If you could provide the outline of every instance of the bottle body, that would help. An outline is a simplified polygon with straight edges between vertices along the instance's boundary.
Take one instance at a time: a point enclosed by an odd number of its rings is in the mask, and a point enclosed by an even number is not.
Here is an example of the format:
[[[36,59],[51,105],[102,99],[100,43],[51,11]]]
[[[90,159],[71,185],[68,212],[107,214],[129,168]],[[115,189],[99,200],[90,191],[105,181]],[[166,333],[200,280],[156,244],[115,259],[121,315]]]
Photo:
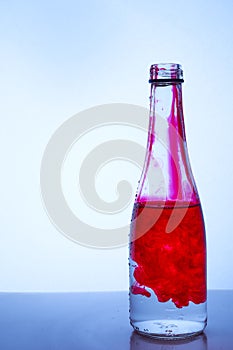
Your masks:
[[[196,204],[185,207],[175,207],[170,204],[162,208],[162,212],[159,217],[149,230],[145,227],[146,233],[135,239],[130,248],[130,278],[131,282],[130,297],[130,316],[133,327],[139,332],[153,336],[179,338],[191,336],[202,332],[206,325],[206,268],[205,264],[206,255],[205,232],[200,204]],[[144,227],[148,226],[148,221],[151,217],[156,218],[161,209],[150,203],[146,205],[137,202],[134,207],[134,219],[141,214],[140,219],[134,221],[130,237],[135,238]],[[166,232],[166,226],[172,214],[176,217],[184,216],[180,224],[169,233]],[[190,229],[190,222],[194,223]]]
[[[152,78],[150,117],[147,151],[144,167],[138,189],[132,217],[130,240],[130,321],[135,330],[146,335],[161,338],[183,338],[201,333],[206,325],[206,243],[204,223],[200,201],[189,162],[186,144],[183,118],[180,70],[180,65],[153,65]],[[162,78],[157,76],[162,73]]]

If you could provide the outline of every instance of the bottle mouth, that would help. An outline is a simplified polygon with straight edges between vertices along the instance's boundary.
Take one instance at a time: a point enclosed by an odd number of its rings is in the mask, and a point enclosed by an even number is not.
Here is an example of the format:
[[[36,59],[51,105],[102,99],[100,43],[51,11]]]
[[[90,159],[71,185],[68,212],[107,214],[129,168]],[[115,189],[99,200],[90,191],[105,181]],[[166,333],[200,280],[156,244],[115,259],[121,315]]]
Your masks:
[[[150,78],[149,83],[177,83],[182,83],[184,82],[183,77],[183,72],[182,68],[180,64],[172,63],[158,63],[160,64],[155,64],[151,65],[150,70]]]

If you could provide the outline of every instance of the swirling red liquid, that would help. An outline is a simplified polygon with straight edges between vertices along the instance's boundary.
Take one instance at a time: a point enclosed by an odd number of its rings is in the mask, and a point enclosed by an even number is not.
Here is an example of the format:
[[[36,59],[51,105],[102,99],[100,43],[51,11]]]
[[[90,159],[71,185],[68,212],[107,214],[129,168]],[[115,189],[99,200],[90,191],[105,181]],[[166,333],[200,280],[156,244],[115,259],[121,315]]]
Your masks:
[[[159,302],[166,302],[170,300],[179,308],[186,306],[191,302],[198,304],[206,301],[206,246],[204,222],[201,208],[199,204],[180,207],[173,205],[166,206],[162,209],[152,205],[135,203],[133,218],[136,219],[132,225],[130,249],[130,258],[136,263],[134,269],[133,274],[135,281],[131,287],[132,294],[140,294],[146,297],[151,297],[151,289],[156,295]]]

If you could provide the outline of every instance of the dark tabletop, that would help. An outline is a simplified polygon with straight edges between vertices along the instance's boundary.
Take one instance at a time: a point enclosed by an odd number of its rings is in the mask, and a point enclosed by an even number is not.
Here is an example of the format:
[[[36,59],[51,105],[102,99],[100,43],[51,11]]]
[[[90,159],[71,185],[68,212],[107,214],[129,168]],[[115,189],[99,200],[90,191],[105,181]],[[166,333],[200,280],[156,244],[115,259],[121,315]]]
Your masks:
[[[202,350],[233,349],[233,326],[232,322],[233,314],[233,291],[209,291],[208,298],[208,323],[205,333],[190,341],[156,341],[136,334],[129,323],[128,314],[128,292],[86,293],[0,293],[0,350],[15,349],[32,350],[40,349],[44,350],[51,349],[77,349],[84,350],[88,349],[103,350],[107,349],[116,350],[182,350]]]

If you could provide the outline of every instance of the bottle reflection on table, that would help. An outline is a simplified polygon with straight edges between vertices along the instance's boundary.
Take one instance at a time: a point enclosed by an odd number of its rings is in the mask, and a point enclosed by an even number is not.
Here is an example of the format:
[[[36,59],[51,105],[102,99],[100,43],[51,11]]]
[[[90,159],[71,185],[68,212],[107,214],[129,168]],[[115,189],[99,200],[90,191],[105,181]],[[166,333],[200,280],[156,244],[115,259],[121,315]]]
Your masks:
[[[131,336],[130,343],[130,350],[206,350],[208,349],[207,344],[207,338],[205,334],[204,333],[198,336],[192,337],[194,338],[179,340],[159,340],[143,336],[140,335],[133,331]]]

